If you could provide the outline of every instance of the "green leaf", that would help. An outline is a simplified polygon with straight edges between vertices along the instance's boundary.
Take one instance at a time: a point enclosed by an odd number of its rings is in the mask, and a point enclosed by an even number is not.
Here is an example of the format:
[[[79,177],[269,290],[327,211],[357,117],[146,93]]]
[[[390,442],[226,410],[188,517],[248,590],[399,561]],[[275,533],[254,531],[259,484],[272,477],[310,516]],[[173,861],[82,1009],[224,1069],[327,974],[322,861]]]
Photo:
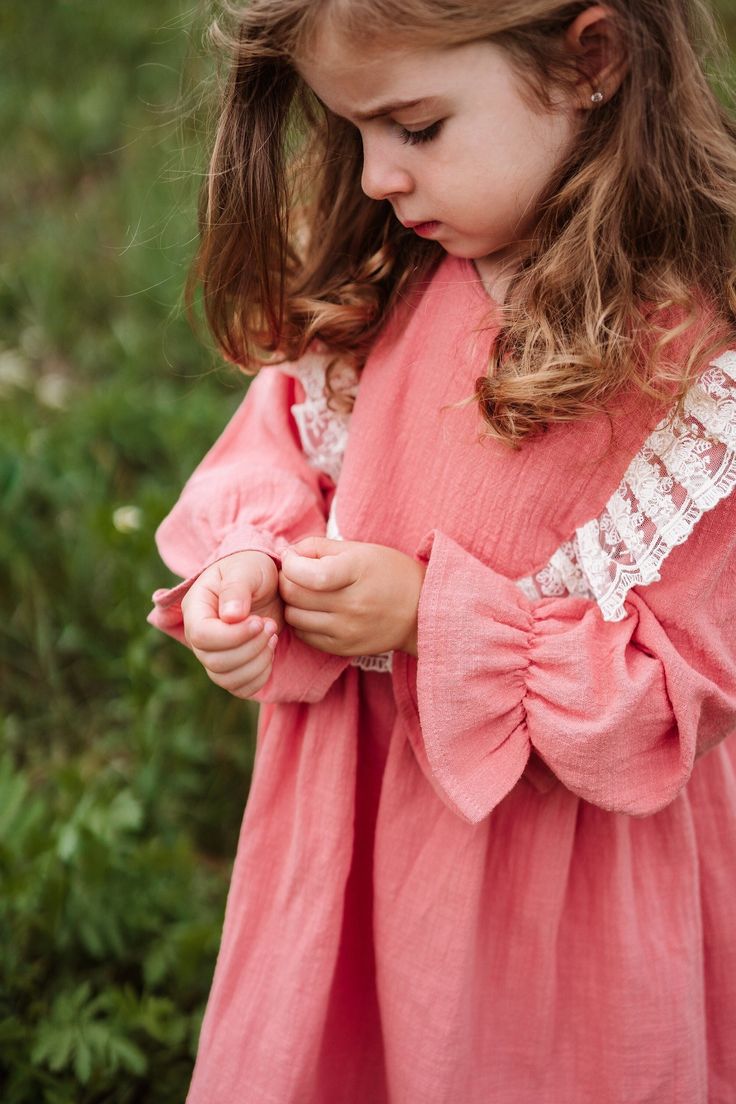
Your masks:
[[[87,1084],[90,1079],[92,1071],[92,1054],[90,1046],[85,1040],[83,1033],[80,1032],[76,1040],[73,1069],[77,1078],[82,1084]]]
[[[54,1071],[59,1071],[69,1065],[75,1044],[76,1028],[68,1025],[47,1024],[41,1027],[31,1051],[31,1062],[36,1065],[46,1065]]]
[[[62,827],[59,833],[57,841],[57,854],[62,861],[68,861],[76,854],[79,843],[79,833],[76,825],[72,823],[68,823]]]
[[[147,1072],[148,1064],[145,1054],[137,1045],[128,1039],[119,1036],[110,1040],[110,1053],[114,1062],[131,1073],[141,1077]]]

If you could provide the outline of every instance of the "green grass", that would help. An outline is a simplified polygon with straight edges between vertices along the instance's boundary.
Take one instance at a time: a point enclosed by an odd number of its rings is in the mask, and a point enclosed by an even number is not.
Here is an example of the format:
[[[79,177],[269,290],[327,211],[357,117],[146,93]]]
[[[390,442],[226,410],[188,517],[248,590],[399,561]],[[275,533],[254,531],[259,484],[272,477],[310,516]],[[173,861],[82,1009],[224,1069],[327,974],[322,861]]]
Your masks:
[[[192,469],[244,395],[244,383],[194,338],[182,313],[182,285],[194,247],[196,193],[205,159],[202,139],[211,69],[201,44],[203,12],[169,0],[113,6],[93,2],[19,3],[0,14],[0,122],[7,150],[0,210],[0,670],[2,674],[2,759],[0,763],[0,1067],[4,1104],[183,1101],[218,942],[225,894],[252,763],[255,708],[213,687],[189,652],[146,624],[152,590],[171,581],[154,548],[154,532]]]

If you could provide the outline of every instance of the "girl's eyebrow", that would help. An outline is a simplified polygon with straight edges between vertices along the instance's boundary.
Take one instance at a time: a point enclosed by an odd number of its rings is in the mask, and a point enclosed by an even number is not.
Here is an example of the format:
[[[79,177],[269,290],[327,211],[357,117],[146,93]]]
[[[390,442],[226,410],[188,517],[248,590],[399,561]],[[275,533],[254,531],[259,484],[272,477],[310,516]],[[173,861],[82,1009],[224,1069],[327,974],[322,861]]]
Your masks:
[[[361,121],[368,121],[406,108],[413,107],[425,102],[429,97],[425,96],[417,99],[405,101],[397,101],[380,105],[367,112],[356,113],[355,118]]]

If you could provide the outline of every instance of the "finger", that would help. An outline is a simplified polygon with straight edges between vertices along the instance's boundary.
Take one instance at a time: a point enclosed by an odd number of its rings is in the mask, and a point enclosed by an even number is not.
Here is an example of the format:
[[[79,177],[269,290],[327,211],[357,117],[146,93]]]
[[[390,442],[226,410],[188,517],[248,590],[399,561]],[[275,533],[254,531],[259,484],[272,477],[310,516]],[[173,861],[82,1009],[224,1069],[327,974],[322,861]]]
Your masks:
[[[334,612],[339,600],[337,596],[338,592],[312,590],[301,586],[287,578],[282,572],[279,576],[279,591],[283,602],[294,607],[307,610],[321,610],[327,612]]]
[[[269,633],[264,629],[258,635],[239,647],[230,650],[208,653],[199,653],[198,657],[208,671],[218,674],[227,674],[239,670],[252,663],[266,651],[273,655],[273,647],[269,648],[269,641],[274,638],[274,633]]]
[[[270,648],[265,648],[263,654],[259,655],[250,663],[232,672],[216,676],[210,675],[216,683],[231,693],[239,693],[271,669],[273,661],[273,654]]]
[[[249,670],[247,676],[233,685],[229,692],[240,698],[247,698],[258,692],[270,677],[273,664],[273,656],[270,649],[266,649],[268,656],[264,658],[263,662],[254,669]]]
[[[341,589],[355,581],[357,574],[354,558],[350,553],[344,551],[317,558],[304,557],[289,547],[282,555],[282,571],[286,579],[310,590],[325,591]],[[331,542],[339,546],[341,542]]]
[[[309,611],[286,605],[284,611],[285,621],[291,626],[304,632],[317,633],[332,637],[334,627],[334,619],[332,615],[321,611]]]
[[[294,550],[304,557],[317,558],[332,555],[344,550],[344,542],[320,536],[308,536],[288,546],[287,550]]]
[[[232,560],[226,558],[216,565],[220,575],[219,604],[219,615],[221,620],[231,623],[245,619],[251,611],[252,594],[263,581],[263,572],[260,566],[254,566],[240,559]]]
[[[324,652],[339,656],[343,655],[355,654],[347,649],[338,641],[334,638],[325,634],[304,632],[300,630],[294,629],[294,634],[302,641],[312,647]]]
[[[217,607],[218,593],[208,586],[196,586],[191,589],[182,605],[185,640],[195,651],[212,652],[232,649],[257,636],[263,627],[263,618],[253,616],[233,624],[228,624],[220,620]]]

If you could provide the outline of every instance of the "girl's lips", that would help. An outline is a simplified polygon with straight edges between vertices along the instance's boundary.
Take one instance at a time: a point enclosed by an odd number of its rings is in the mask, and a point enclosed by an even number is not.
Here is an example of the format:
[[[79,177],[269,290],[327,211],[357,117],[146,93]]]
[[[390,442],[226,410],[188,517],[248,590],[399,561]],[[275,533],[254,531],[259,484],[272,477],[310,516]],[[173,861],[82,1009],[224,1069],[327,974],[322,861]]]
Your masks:
[[[413,225],[411,227],[418,235],[427,237],[432,235],[440,225],[440,221],[433,220],[431,221],[425,222]]]

